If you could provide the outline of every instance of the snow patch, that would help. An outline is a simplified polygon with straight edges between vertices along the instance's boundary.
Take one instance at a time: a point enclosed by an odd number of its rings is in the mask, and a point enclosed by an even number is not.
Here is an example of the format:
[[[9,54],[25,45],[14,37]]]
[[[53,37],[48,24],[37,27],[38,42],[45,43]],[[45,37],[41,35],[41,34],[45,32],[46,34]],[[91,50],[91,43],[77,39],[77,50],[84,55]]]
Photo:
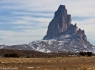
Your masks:
[[[4,48],[4,46],[0,46],[0,49]]]
[[[83,47],[86,48],[87,48],[87,45],[83,44]]]
[[[28,48],[26,47],[28,46],[24,45],[25,48]]]

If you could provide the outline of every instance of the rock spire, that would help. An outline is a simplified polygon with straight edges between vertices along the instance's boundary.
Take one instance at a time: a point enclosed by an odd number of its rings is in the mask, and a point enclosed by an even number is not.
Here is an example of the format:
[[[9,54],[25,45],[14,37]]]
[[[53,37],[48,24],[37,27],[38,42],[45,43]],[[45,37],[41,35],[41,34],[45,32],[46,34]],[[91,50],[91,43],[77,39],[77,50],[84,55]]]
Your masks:
[[[60,5],[57,11],[55,12],[54,17],[49,24],[48,28],[47,33],[43,39],[49,39],[58,38],[56,39],[60,38],[60,36],[68,34],[72,36],[70,37],[75,36],[77,38],[78,38],[86,42],[87,40],[84,30],[78,29],[77,24],[76,26],[76,22],[75,25],[71,24],[71,15],[69,14],[67,14],[67,10],[65,6],[66,5]]]

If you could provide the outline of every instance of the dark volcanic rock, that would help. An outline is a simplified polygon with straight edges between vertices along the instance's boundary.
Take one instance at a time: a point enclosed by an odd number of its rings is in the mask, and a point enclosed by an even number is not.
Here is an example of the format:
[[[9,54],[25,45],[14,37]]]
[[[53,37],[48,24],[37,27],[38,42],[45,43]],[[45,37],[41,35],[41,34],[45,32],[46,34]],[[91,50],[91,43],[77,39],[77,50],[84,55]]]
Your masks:
[[[95,51],[95,47],[91,44],[89,43],[91,42],[87,41],[87,38],[85,34],[85,31],[80,29],[79,27],[79,30],[76,24],[77,23],[73,24],[71,22],[71,15],[69,14],[67,14],[67,9],[66,11],[65,5],[60,5],[57,11],[55,12],[54,17],[49,24],[48,28],[47,33],[43,39],[43,41],[45,41],[48,45],[45,47],[47,48],[52,52],[62,51],[65,52],[74,52],[87,51],[94,52],[95,54],[94,49]],[[55,42],[56,42],[56,44],[52,43]],[[53,49],[50,49],[51,48]]]
[[[55,13],[55,15],[51,22],[50,23],[48,27],[48,29],[47,34],[45,38],[50,37],[51,38],[53,36],[59,36],[59,34],[67,30],[67,29],[71,23],[71,15],[69,15],[68,16],[67,11],[64,5],[60,5],[58,9]]]
[[[67,9],[66,11],[65,5],[60,5],[58,9],[55,13],[54,17],[50,23],[49,24],[48,28],[47,33],[43,39],[44,39],[44,40],[57,38],[58,40],[60,37],[60,36],[69,34],[71,37],[76,37],[77,40],[77,38],[80,39],[82,41],[88,42],[87,41],[87,40],[84,30],[78,29],[77,24],[76,26],[76,22],[75,25],[71,24],[71,15],[67,14]]]

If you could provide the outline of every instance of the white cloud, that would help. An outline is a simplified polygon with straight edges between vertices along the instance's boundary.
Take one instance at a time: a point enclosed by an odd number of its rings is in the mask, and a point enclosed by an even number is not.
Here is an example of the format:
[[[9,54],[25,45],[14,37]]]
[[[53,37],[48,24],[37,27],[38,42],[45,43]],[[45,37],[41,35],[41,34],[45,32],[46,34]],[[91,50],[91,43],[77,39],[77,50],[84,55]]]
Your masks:
[[[38,29],[34,30],[24,30],[19,32],[18,30],[17,32],[11,31],[0,31],[0,43],[3,44],[11,45],[12,44],[25,44],[35,40],[41,40],[46,33],[46,29],[42,30],[44,29]]]
[[[9,20],[8,22],[4,22],[6,25],[7,23],[12,24],[18,24],[18,26],[14,26],[11,28],[19,28],[23,29],[21,33],[20,31],[16,32],[11,30],[12,31],[0,31],[0,37],[2,38],[2,42],[1,40],[0,43],[4,44],[3,43],[3,41],[6,45],[7,44],[10,42],[10,44],[14,44],[19,43],[19,44],[31,42],[31,41],[36,40],[42,39],[45,34],[46,34],[46,30],[50,21],[51,21],[54,15],[53,12],[55,12],[60,4],[65,5],[66,5],[66,6],[68,13],[72,15],[72,17],[84,17],[87,19],[79,20],[78,22],[78,18],[76,22],[76,20],[72,20],[72,23],[77,23],[78,27],[85,30],[86,33],[88,38],[91,42],[94,41],[95,41],[94,37],[95,33],[94,34],[95,27],[94,29],[95,25],[95,17],[94,19],[95,15],[95,0],[90,0],[92,1],[88,0],[7,0],[9,1],[5,0],[1,0],[3,1],[0,1],[0,8],[1,12],[3,10],[7,10],[11,12],[11,16],[9,18],[6,14],[6,16],[0,15],[3,20],[6,19],[4,20]],[[0,20],[0,24],[4,23],[1,21]],[[42,33],[41,34],[39,33],[38,32],[38,31]],[[16,37],[18,38],[15,38]]]

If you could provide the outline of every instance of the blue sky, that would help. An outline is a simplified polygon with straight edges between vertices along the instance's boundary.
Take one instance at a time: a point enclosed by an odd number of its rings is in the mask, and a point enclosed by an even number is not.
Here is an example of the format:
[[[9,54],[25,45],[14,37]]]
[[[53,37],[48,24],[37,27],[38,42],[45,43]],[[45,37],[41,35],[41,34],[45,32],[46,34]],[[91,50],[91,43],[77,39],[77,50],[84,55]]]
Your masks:
[[[65,5],[66,5],[66,7],[69,15],[70,13],[72,17],[72,24],[78,23],[77,24],[77,26],[80,28],[85,30],[85,34],[87,35],[87,39],[94,45],[95,45],[95,14],[95,0],[64,0],[0,0],[0,44],[12,45],[15,44],[27,44],[32,41],[39,40],[41,40],[44,36],[46,33],[49,22],[51,21],[54,15],[55,10],[56,11],[60,4]]]

